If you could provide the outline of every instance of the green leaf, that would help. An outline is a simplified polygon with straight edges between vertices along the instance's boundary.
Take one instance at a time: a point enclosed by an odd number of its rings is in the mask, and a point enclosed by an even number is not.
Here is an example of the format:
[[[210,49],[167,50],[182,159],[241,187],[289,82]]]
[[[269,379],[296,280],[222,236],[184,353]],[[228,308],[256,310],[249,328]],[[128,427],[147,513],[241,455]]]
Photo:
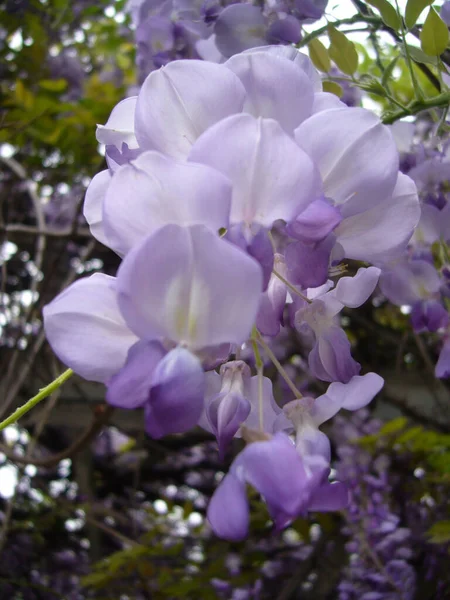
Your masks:
[[[339,98],[341,97],[343,93],[343,89],[342,88],[338,83],[331,81],[323,81],[323,91],[331,93],[335,95]]]
[[[382,19],[386,25],[390,27],[395,30],[399,29],[401,25],[401,21],[399,16],[395,8],[386,0],[366,0],[366,3],[376,8],[380,12]]]
[[[418,48],[414,46],[408,45],[409,54],[412,60],[418,63],[436,65],[436,59],[429,56],[422,51]],[[401,50],[403,56],[405,56],[405,52],[403,46]]]
[[[406,7],[405,14],[405,22],[408,29],[411,29],[416,23],[420,15],[424,9],[428,6],[432,4],[433,0],[408,0]]]
[[[328,52],[330,57],[342,72],[348,75],[353,75],[358,66],[358,55],[354,44],[341,32],[331,25],[328,28],[328,34],[331,44]]]
[[[396,55],[392,61],[388,64],[383,73],[381,81],[381,85],[385,88],[386,88],[393,73],[395,67],[399,58],[399,55]]]
[[[379,432],[379,436],[386,435],[391,435],[399,432],[405,428],[408,422],[407,418],[403,417],[399,417],[389,422],[382,427]]]
[[[440,544],[450,542],[450,520],[436,522],[428,531],[428,535],[430,536],[430,543]]]
[[[428,15],[422,29],[420,36],[422,49],[428,56],[439,56],[446,50],[449,38],[449,32],[446,24],[440,17],[434,8],[430,7]]]
[[[48,79],[44,79],[39,82],[39,86],[43,89],[47,91],[54,92],[63,92],[67,87],[67,81],[64,79],[54,79],[56,80]]]
[[[326,47],[316,38],[311,41],[308,45],[309,53],[311,60],[318,70],[326,73],[330,70],[331,66],[330,59]]]

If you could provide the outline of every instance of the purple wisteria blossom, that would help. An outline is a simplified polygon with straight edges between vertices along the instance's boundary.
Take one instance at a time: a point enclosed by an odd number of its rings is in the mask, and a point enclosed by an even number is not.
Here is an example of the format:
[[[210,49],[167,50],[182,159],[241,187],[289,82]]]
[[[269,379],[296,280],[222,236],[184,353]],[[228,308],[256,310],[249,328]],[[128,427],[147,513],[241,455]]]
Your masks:
[[[140,81],[144,80],[149,73],[175,60],[201,58],[208,61],[221,62],[234,55],[249,49],[270,44],[280,44],[285,45],[298,43],[302,37],[302,26],[322,18],[329,0],[283,0],[256,2],[231,2],[227,0],[130,0],[128,7],[134,25],[137,50],[136,59]]]
[[[399,171],[399,157],[392,134],[370,110],[348,107],[322,90],[319,76],[308,58],[288,45],[247,48],[220,64],[196,60],[177,60],[149,73],[138,94],[117,104],[105,125],[97,127],[97,140],[105,146],[108,168],[92,178],[83,210],[93,235],[122,259],[116,278],[100,274],[74,283],[44,309],[44,323],[50,345],[65,364],[85,378],[107,384],[106,400],[115,407],[144,409],[146,432],[153,437],[184,432],[198,425],[215,435],[222,458],[236,437],[245,444],[214,496],[208,514],[215,533],[231,540],[242,539],[247,534],[249,518],[246,482],[261,492],[278,530],[309,510],[340,510],[347,502],[345,487],[329,481],[331,456],[329,440],[318,428],[341,409],[354,410],[367,405],[381,388],[384,380],[373,372],[362,376],[339,316],[343,308],[354,310],[368,300],[382,275],[382,290],[388,294],[390,272],[394,279],[421,214],[414,180]],[[408,263],[413,273],[395,293],[409,292],[417,329],[447,326],[439,306],[439,281],[432,265],[424,261],[425,289],[416,271],[420,261],[415,257]],[[306,350],[302,368],[309,379],[330,382],[327,393],[314,400],[307,389],[303,395],[279,360],[289,332]],[[236,9],[268,18],[255,5],[232,4],[223,11],[210,2],[202,7],[206,19],[215,25]],[[326,3],[297,3],[305,20]],[[159,42],[162,56],[170,38],[159,15]],[[364,261],[370,265],[347,273],[346,258]],[[271,364],[285,387],[277,386],[266,375]],[[188,21],[192,16],[190,3],[176,6]],[[247,39],[244,31],[237,29],[232,35]]]

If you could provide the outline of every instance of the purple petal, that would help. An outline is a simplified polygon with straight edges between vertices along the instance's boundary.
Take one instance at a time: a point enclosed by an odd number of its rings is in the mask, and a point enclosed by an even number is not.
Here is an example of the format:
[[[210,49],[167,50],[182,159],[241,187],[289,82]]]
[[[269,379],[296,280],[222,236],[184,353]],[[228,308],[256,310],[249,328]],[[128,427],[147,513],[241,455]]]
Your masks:
[[[385,262],[401,255],[405,249],[419,220],[421,211],[416,188],[412,180],[399,172],[397,183],[391,197],[387,199],[368,210],[344,219],[335,232],[338,241],[344,249],[344,257],[371,262]]]
[[[263,52],[286,59],[294,63],[295,66],[303,71],[308,77],[313,87],[313,91],[317,93],[322,91],[322,81],[320,75],[309,57],[301,52],[293,46],[268,45],[252,48],[245,51],[244,54]]]
[[[384,380],[378,375],[374,373],[368,373],[363,376],[353,376],[348,383],[335,382],[330,385],[325,395],[320,396],[315,400],[311,414],[315,424],[319,426],[323,423],[331,418],[342,408],[353,411],[363,407],[370,403],[376,394],[380,391],[384,384]]]
[[[415,260],[410,262],[402,261],[390,269],[382,272],[379,283],[382,293],[393,303],[399,306],[406,305],[413,305],[418,301],[426,298],[439,291],[441,284],[439,276],[434,266],[423,260]]]
[[[346,106],[336,95],[331,93],[325,92],[320,92],[314,94],[314,100],[312,110],[312,114],[313,114],[327,110],[341,108],[345,108]]]
[[[129,253],[119,269],[118,278],[119,305],[130,327],[142,337],[149,340],[167,338],[177,343],[186,344],[193,350],[224,343],[242,344],[247,338],[256,318],[262,286],[262,274],[259,264],[232,244],[220,238],[200,224],[186,228],[176,225],[167,225],[146,239]]]
[[[335,288],[326,295],[326,300],[331,299],[339,301],[341,304],[350,308],[356,308],[364,304],[371,295],[375,289],[379,279],[381,271],[376,267],[369,267],[367,268],[360,268],[353,277],[342,277],[338,282]]]
[[[333,326],[326,330],[316,339],[316,343],[309,355],[309,366],[313,375],[319,379],[330,382],[337,381],[344,383],[349,382],[351,378],[359,373],[361,366],[351,357],[351,345],[345,333],[340,327]]]
[[[449,320],[449,316],[447,311],[443,305],[438,300],[423,300],[418,302],[414,305],[410,316],[412,325],[415,332],[419,333],[427,331],[431,332],[435,332],[442,328],[447,327]]]
[[[450,340],[446,340],[441,350],[435,369],[435,376],[441,379],[445,379],[450,377]]]
[[[320,242],[325,238],[338,226],[342,219],[339,209],[323,199],[317,199],[312,202],[303,212],[298,215],[296,219],[286,226],[286,230],[288,235],[306,243]]]
[[[139,95],[136,107],[136,136],[142,149],[154,149],[175,158],[185,158],[196,139],[212,125],[230,115],[241,112],[245,97],[245,91],[239,79],[230,70],[215,64],[198,60],[177,60],[151,73],[144,82]]]
[[[269,282],[268,288],[262,296],[256,321],[256,325],[259,331],[264,335],[275,336],[279,333],[281,325],[283,324],[283,314],[287,296],[287,289],[285,284],[276,276],[272,275]],[[274,259],[274,267],[277,272],[286,278],[286,269],[283,255],[275,255]]]
[[[106,398],[108,403],[115,406],[127,409],[133,409],[144,405],[149,400],[154,370],[166,353],[162,345],[158,342],[148,342],[140,341],[133,345],[129,350],[126,362],[122,369],[108,381],[108,386]]]
[[[266,40],[266,31],[267,23],[265,18],[262,13],[261,8],[247,4],[233,4],[224,8],[221,12],[215,24],[214,31],[216,38],[216,45],[219,50],[224,56],[229,57],[250,48],[263,45]]]
[[[221,393],[209,399],[205,407],[206,414],[211,425],[212,432],[216,435],[219,447],[219,456],[222,460],[225,453],[232,439],[249,414],[251,406],[248,400],[240,394],[230,392],[228,393]]]
[[[43,309],[45,331],[50,345],[61,361],[85,379],[92,381],[105,382],[120,370],[125,363],[129,348],[138,340],[127,326],[120,313],[117,304],[115,286],[116,282],[115,278],[102,274],[95,274],[87,278],[79,280],[65,290]]]
[[[185,432],[197,424],[203,409],[203,401],[205,389],[204,373],[201,363],[197,357],[184,348],[178,347],[169,352],[158,364],[153,374],[151,394],[149,401],[145,406],[146,431],[154,438],[158,438],[168,434]]]
[[[289,281],[304,288],[315,288],[324,284],[328,278],[328,270],[331,251],[334,245],[334,237],[330,236],[323,241],[313,245],[304,244],[303,242],[296,242],[288,245],[285,252],[286,264],[288,268],[288,277]]]
[[[242,473],[242,477],[262,495],[277,526],[283,527],[300,513],[309,498],[310,491],[303,463],[294,445],[285,433],[277,433],[268,441],[255,442],[248,445],[239,455],[232,466],[232,473]]]
[[[314,94],[311,82],[306,74],[291,61],[267,52],[255,52],[235,55],[225,63],[225,66],[232,70],[242,82],[246,90],[247,95],[243,111],[257,117],[272,118],[277,121],[288,134],[292,135],[295,128],[303,121],[311,115]]]
[[[375,114],[362,108],[342,108],[323,111],[315,114],[305,121],[296,129],[295,136],[298,143],[309,155],[318,167],[323,181],[325,196],[342,206],[342,213],[344,217],[367,210],[392,195],[398,175],[398,155],[393,138],[388,128],[384,126]]]
[[[209,165],[220,171],[232,181],[233,193],[230,223],[239,223],[243,221],[249,225],[254,222],[270,228],[276,219],[282,219],[289,222],[305,209],[320,193],[320,184],[313,163],[309,158],[281,128],[279,124],[271,119],[256,119],[246,113],[225,119],[211,128],[198,139],[188,159]]]
[[[173,223],[183,225],[203,224],[216,233],[221,227],[228,227],[228,223],[231,200],[231,184],[221,173],[207,166],[193,163],[180,163],[159,153],[150,151],[142,154],[133,162],[120,168],[114,175],[113,184],[109,187],[103,206],[104,225],[110,246],[123,255],[148,235],[164,225]]]
[[[241,541],[247,536],[249,527],[249,507],[246,493],[245,484],[233,474],[229,473],[222,481],[214,493],[208,506],[207,515],[208,520],[215,534],[224,539],[231,541]]]
[[[301,23],[293,16],[289,15],[281,19],[274,21],[269,27],[266,36],[269,43],[277,44],[282,43],[291,44],[297,44],[301,39]]]
[[[253,257],[261,266],[263,274],[263,289],[266,290],[271,276],[274,263],[274,251],[270,240],[268,231],[264,228],[256,224],[252,225],[250,229],[243,223],[235,225],[228,229],[225,239],[236,245]]]

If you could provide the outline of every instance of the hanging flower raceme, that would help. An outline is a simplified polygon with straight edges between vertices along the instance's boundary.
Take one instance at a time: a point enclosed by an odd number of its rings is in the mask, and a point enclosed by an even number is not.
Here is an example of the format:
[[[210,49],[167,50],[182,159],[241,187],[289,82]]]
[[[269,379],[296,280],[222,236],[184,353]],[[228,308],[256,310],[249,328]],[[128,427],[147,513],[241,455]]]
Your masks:
[[[403,252],[420,217],[414,182],[398,171],[398,155],[390,132],[370,111],[345,106],[334,96],[321,91],[320,78],[308,58],[290,47],[265,47],[242,52],[222,64],[179,60],[149,74],[137,96],[120,102],[105,125],[98,128],[97,139],[106,146],[107,169],[92,179],[83,208],[93,235],[123,258],[116,278],[100,274],[75,282],[44,309],[44,323],[48,339],[59,358],[82,377],[107,384],[106,399],[111,405],[130,409],[144,407],[146,431],[154,437],[183,432],[199,424],[216,436],[221,457],[229,450],[233,438],[241,438],[246,443],[212,500],[208,515],[215,532],[231,540],[246,536],[249,518],[245,487],[248,482],[262,494],[278,529],[308,510],[334,510],[344,507],[347,495],[341,485],[329,483],[330,455],[328,440],[318,427],[341,408],[353,410],[368,403],[381,387],[383,381],[375,374],[362,375],[338,316],[343,308],[357,309],[373,293],[381,273],[377,265],[359,269],[355,275],[342,277],[346,257],[386,266]],[[289,331],[309,348],[308,376],[332,383],[327,393],[313,401],[309,392],[304,399],[283,364],[283,341]],[[295,399],[286,405],[264,370],[271,362]]]

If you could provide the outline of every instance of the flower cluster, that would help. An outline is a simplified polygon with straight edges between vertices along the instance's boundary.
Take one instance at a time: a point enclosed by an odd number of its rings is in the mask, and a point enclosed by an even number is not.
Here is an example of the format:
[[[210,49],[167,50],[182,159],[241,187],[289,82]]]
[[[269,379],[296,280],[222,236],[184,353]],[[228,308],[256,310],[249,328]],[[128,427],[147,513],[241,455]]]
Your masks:
[[[247,49],[268,44],[285,44],[298,43],[301,38],[302,25],[321,18],[327,5],[327,0],[282,0],[255,2],[235,2],[231,0],[166,0],[130,0],[128,6],[136,29],[137,63],[141,81],[152,71],[176,59],[199,58],[216,62],[222,62],[233,55]]]
[[[380,278],[380,288],[383,293],[392,303],[401,307],[410,317],[412,328],[416,334],[427,332],[438,333],[443,342],[441,352],[435,370],[436,378],[446,378],[450,376],[450,321],[448,311],[448,300],[450,296],[450,254],[448,246],[450,242],[450,160],[448,154],[448,143],[444,143],[439,149],[435,147],[435,139],[427,123],[423,122],[418,124],[399,122],[393,128],[401,153],[401,167],[416,184],[421,204],[421,218],[410,244],[402,256],[389,261],[386,265]],[[417,141],[428,137],[429,142]]]
[[[349,539],[346,548],[349,555],[349,561],[339,585],[339,600],[355,600],[359,598],[378,600],[394,600],[400,597],[406,600],[411,600],[415,597],[416,587],[416,573],[411,563],[415,556],[411,545],[413,538],[411,530],[402,524],[398,508],[393,508],[393,481],[389,474],[390,457],[386,454],[381,454],[375,458],[371,454],[355,444],[356,438],[376,433],[380,427],[380,422],[369,418],[368,411],[362,410],[351,420],[338,417],[333,426],[333,439],[338,442],[337,452],[339,457],[336,467],[339,476],[349,489],[350,500],[343,532]]]
[[[108,403],[123,408],[144,408],[146,433],[154,437],[184,432],[198,424],[215,434],[222,456],[235,436],[241,436],[247,443],[212,498],[208,518],[217,534],[232,541],[242,539],[247,533],[250,516],[245,484],[250,483],[264,498],[277,529],[310,510],[337,510],[347,505],[346,487],[329,481],[331,444],[318,427],[341,409],[355,410],[368,404],[384,383],[374,372],[360,377],[360,366],[352,357],[350,343],[338,320],[341,310],[363,305],[377,285],[381,266],[403,253],[420,218],[420,209],[414,182],[398,170],[398,153],[391,132],[368,110],[344,106],[335,96],[321,91],[320,79],[307,57],[290,47],[264,47],[237,54],[221,65],[196,60],[176,61],[148,75],[138,95],[116,105],[106,125],[98,127],[97,139],[106,146],[108,168],[92,180],[85,199],[84,214],[95,237],[123,258],[116,277],[99,274],[75,282],[44,309],[44,322],[48,340],[61,360],[86,379],[106,383]],[[288,328],[310,343],[308,366],[310,376],[331,384],[320,398],[303,397],[271,349]],[[274,399],[271,379],[266,378],[260,351],[271,360],[295,396],[281,408]],[[334,280],[346,270],[345,258],[376,264]],[[250,344],[254,351],[256,376],[241,357]]]

